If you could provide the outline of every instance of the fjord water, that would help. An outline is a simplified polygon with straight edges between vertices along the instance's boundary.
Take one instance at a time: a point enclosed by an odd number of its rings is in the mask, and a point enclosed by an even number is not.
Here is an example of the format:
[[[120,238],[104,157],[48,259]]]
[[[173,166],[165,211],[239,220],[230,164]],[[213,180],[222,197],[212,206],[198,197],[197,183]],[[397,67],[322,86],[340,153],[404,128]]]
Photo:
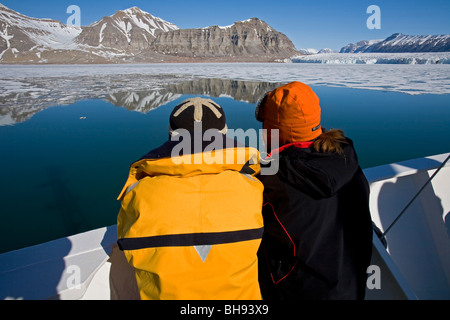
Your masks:
[[[0,232],[0,253],[115,224],[120,205],[116,199],[127,178],[129,166],[147,152],[163,143],[168,137],[168,118],[174,107],[187,98],[200,95],[192,93],[179,93],[158,107],[144,113],[135,111],[131,104],[126,108],[101,100],[83,100],[70,105],[48,108],[36,114],[25,122],[0,127],[0,146],[2,153],[0,160],[0,174],[2,181],[0,188],[1,217]],[[313,88],[321,99],[323,126],[327,128],[341,128],[353,140],[363,168],[446,152],[450,151],[449,121],[450,117],[450,95],[410,95],[388,92],[318,86]],[[258,97],[251,99],[240,97],[243,101],[238,101],[238,94],[223,96],[216,94],[211,97],[225,109],[229,129],[260,129],[260,124],[254,118],[254,111]]]

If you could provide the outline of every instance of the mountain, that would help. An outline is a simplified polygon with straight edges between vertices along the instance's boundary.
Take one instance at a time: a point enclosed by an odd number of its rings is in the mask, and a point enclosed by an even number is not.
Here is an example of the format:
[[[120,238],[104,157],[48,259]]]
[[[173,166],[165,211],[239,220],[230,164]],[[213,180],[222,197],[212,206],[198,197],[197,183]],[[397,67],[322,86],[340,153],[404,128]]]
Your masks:
[[[300,53],[307,56],[308,55],[312,55],[328,53],[335,53],[335,51],[329,48],[323,48],[319,50],[313,48],[303,49],[303,48],[298,50]]]
[[[152,16],[151,14],[141,10],[137,6],[123,11],[118,11],[112,16],[105,17],[89,26],[83,28],[82,32],[73,40],[77,43],[93,47],[103,47],[117,50],[132,51],[148,49],[151,43],[156,38],[155,34],[159,31],[165,32],[179,29],[177,26],[160,18]]]
[[[323,48],[321,49],[320,49],[318,53],[321,54],[336,53],[335,51],[329,48]]]
[[[158,33],[152,47],[156,52],[168,55],[174,55],[182,57],[211,58],[220,58],[224,60],[232,58],[252,57],[256,59],[284,59],[298,53],[291,41],[287,36],[275,30],[263,21],[257,18],[252,18],[247,20],[238,22],[226,27],[212,26],[200,29],[184,29]]]
[[[450,52],[450,35],[420,35],[416,36],[406,35],[400,33],[396,33],[386,39],[371,46],[367,52]]]
[[[421,52],[450,52],[450,35],[405,35],[398,32],[383,40],[362,41],[355,44],[350,44],[342,48],[340,52],[343,53],[356,53],[360,52],[365,53],[398,53]]]
[[[317,54],[318,52],[318,50],[313,48],[302,48],[298,51],[302,54],[306,55],[310,55]]]
[[[360,41],[355,44],[351,43],[342,48],[341,47],[340,53],[354,53],[365,52],[366,49],[373,45],[382,41],[384,41],[381,39],[379,40],[371,40],[367,41],[367,40]]]
[[[19,54],[26,54],[30,51],[39,52],[44,49],[74,49],[72,40],[82,32],[82,28],[64,25],[60,22],[55,20],[30,18],[20,14],[0,4],[0,58],[6,59],[10,59]]]
[[[291,41],[288,37],[272,28],[263,21],[256,18],[234,23],[233,25],[225,27],[214,26],[200,29],[180,29],[174,24],[153,16],[149,13],[135,7],[119,11],[88,26],[79,27],[69,26],[55,20],[30,18],[14,11],[0,4],[0,63],[81,63],[135,63],[158,62],[231,61],[274,61],[286,59],[298,53]]]

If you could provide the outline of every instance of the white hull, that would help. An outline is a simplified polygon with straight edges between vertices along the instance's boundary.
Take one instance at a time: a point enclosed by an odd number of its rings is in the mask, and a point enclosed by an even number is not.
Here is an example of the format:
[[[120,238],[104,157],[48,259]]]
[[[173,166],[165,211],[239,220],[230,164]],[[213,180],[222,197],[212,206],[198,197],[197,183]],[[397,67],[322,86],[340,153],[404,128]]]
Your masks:
[[[134,272],[116,246],[117,234],[117,226],[111,226],[36,246],[0,255],[0,299],[58,299],[67,300],[84,299],[89,300],[134,299],[139,298],[134,278]],[[450,163],[447,163],[388,233],[386,237],[388,244],[387,251],[374,233],[372,265],[378,267],[369,273],[372,289],[367,289],[366,298],[370,300],[377,299],[389,300],[406,299],[450,299]],[[411,199],[446,158],[449,154],[435,156],[367,169],[365,173],[371,186],[371,198],[370,203],[373,222],[384,232]]]

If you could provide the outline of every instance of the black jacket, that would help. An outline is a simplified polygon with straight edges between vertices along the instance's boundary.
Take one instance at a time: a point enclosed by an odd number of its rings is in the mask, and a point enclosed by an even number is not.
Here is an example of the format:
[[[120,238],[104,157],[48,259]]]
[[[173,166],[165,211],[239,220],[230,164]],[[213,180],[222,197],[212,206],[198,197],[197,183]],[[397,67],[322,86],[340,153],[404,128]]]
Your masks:
[[[364,299],[368,267],[370,263],[372,246],[372,223],[369,208],[369,188],[368,183],[359,165],[352,141],[348,138],[348,144],[344,145],[344,154],[320,153],[311,148],[302,148],[290,147],[282,151],[279,157],[279,172],[274,176],[258,176],[265,186],[263,212],[265,227],[262,244],[259,252],[260,282],[263,298],[268,299]]]

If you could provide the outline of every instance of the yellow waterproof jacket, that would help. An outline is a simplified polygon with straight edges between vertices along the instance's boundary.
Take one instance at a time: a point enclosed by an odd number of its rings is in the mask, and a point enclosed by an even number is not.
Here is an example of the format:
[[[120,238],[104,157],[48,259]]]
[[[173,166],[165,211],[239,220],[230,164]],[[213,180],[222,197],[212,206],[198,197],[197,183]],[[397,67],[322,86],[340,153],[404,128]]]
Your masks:
[[[118,218],[118,242],[130,264],[135,268],[137,281],[142,299],[197,300],[250,300],[261,299],[258,278],[257,254],[263,231],[262,204],[263,184],[253,176],[260,172],[258,151],[252,148],[238,147],[227,148],[209,153],[193,153],[171,158],[170,152],[174,145],[171,140],[132,165],[128,180],[120,196],[121,208]]]

